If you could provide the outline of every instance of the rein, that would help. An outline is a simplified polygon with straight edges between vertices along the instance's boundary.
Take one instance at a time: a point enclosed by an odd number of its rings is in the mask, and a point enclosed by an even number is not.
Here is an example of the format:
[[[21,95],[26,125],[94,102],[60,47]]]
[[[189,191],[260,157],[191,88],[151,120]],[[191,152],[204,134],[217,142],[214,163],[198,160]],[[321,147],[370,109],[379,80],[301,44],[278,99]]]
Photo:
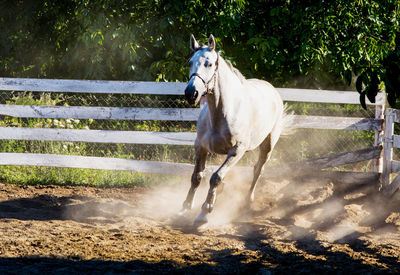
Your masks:
[[[212,94],[215,88],[216,81],[216,77],[215,77],[218,70],[219,60],[219,55],[217,52],[217,60],[215,64],[216,64],[215,70],[212,76],[209,81],[206,82],[201,76],[200,74],[196,73],[191,74],[189,77],[190,80],[193,76],[195,76],[199,77],[201,81],[202,81],[206,88],[206,92],[202,95]],[[211,90],[209,89],[209,85],[212,80],[214,80],[213,87],[213,89]]]

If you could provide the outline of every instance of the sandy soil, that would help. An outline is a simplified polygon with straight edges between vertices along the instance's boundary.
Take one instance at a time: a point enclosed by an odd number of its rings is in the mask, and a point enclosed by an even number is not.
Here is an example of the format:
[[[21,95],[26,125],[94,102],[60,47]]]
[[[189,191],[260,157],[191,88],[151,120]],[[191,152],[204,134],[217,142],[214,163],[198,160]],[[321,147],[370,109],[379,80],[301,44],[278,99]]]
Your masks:
[[[186,217],[176,217],[187,191],[189,183],[175,182],[165,183],[147,188],[104,189],[87,187],[59,186],[23,186],[0,184],[0,274],[63,274],[87,273],[91,274],[194,273],[236,273],[257,274],[290,273],[396,273],[400,272],[400,198],[398,193],[390,199],[378,195],[376,185],[372,183],[365,185],[358,184],[348,185],[321,178],[305,177],[296,179],[260,183],[252,211],[243,206],[242,196],[249,183],[233,175],[234,180],[226,186],[218,200],[208,226],[197,230],[192,227],[192,223],[205,196],[205,189],[199,191],[196,209]]]

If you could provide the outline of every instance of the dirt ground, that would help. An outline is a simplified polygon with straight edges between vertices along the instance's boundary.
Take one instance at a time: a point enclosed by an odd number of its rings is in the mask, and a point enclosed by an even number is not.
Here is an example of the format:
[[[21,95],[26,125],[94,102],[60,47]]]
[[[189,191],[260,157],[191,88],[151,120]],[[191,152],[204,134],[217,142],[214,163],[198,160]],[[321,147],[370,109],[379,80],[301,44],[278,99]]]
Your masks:
[[[150,187],[104,189],[78,186],[24,186],[0,184],[0,274],[83,274],[161,274],[166,273],[183,274],[200,273],[204,274],[237,273],[255,274],[294,273],[347,273],[351,274],[400,273],[400,197],[397,193],[390,199],[379,196],[375,183],[350,185],[324,178],[308,176],[291,180],[260,182],[254,205],[249,211],[242,199],[250,184],[236,175],[225,187],[218,200],[207,227],[198,229],[192,228],[192,223],[205,196],[206,188],[199,190],[196,207],[186,218],[177,216],[189,186],[189,182],[169,182]]]

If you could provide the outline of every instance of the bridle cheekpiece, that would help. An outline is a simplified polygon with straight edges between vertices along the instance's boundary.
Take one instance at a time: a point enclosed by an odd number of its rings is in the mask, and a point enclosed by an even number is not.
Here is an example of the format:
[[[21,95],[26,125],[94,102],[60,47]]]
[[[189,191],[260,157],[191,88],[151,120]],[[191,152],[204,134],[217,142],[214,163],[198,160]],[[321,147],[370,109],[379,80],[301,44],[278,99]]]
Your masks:
[[[215,77],[218,70],[219,59],[219,55],[217,52],[217,60],[215,64],[215,70],[212,76],[209,81],[206,82],[201,76],[200,74],[196,73],[194,73],[189,76],[189,80],[194,76],[196,76],[202,81],[206,88],[206,92],[202,95],[213,94],[213,92],[215,88],[216,81],[216,77]],[[213,89],[211,90],[209,89],[209,85],[212,80],[214,81],[213,85]]]

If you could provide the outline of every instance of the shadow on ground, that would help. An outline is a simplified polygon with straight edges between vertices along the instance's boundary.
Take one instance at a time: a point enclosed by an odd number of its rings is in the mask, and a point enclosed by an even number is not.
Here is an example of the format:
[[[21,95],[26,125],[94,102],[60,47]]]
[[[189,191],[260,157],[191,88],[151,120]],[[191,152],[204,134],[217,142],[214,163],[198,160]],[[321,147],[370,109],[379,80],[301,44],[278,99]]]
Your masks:
[[[263,184],[258,195],[258,203],[254,209],[243,213],[231,225],[230,229],[225,232],[221,230],[200,232],[170,223],[155,224],[159,231],[149,228],[148,233],[153,238],[143,248],[142,258],[146,258],[146,251],[176,243],[182,246],[196,242],[198,248],[177,250],[173,257],[168,258],[173,249],[167,246],[163,257],[146,260],[103,260],[99,254],[98,260],[86,260],[72,255],[68,257],[63,256],[45,257],[34,255],[15,257],[0,256],[0,274],[76,273],[105,274],[172,274],[217,274],[236,273],[240,274],[335,273],[367,274],[400,272],[400,235],[398,227],[400,223],[400,204],[397,195],[389,199],[381,196],[377,189],[376,183],[370,183],[347,185],[341,183],[339,178],[336,182],[310,176],[306,178],[300,178],[278,188],[277,194],[265,199],[269,190],[267,181]],[[89,223],[98,228],[105,224],[123,223],[125,219],[141,214],[138,208],[127,199],[107,200],[92,196],[78,195],[59,195],[53,193],[3,200],[0,204],[0,221],[13,220],[37,222],[54,221],[71,221],[79,223]],[[173,239],[166,245],[163,238],[169,238]],[[216,244],[223,243],[215,246],[209,244],[210,239]],[[233,247],[239,242],[244,247]],[[162,228],[168,228],[169,232],[164,233]],[[138,226],[138,236],[143,237]],[[115,245],[112,240],[107,245]],[[162,231],[164,235],[157,236]]]

